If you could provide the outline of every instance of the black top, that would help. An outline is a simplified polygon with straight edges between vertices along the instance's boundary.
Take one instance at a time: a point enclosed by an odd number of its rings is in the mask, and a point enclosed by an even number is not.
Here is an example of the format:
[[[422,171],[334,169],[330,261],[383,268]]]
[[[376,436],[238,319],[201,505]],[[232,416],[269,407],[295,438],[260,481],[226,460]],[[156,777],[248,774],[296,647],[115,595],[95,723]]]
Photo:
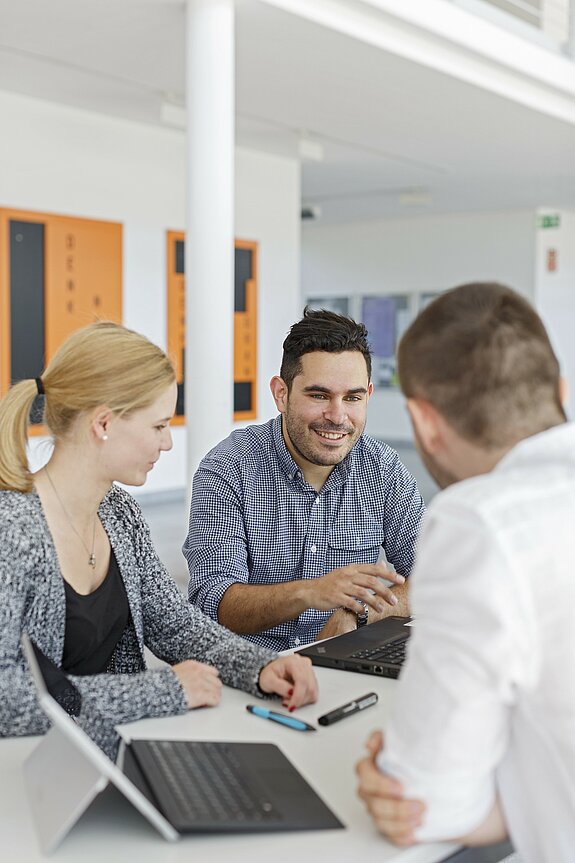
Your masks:
[[[103,582],[91,593],[87,595],[78,594],[65,580],[66,609],[65,635],[62,668],[66,672],[77,675],[89,675],[105,673],[115,648],[129,621],[130,611],[124,583],[121,577],[116,559],[112,550],[108,572]]]

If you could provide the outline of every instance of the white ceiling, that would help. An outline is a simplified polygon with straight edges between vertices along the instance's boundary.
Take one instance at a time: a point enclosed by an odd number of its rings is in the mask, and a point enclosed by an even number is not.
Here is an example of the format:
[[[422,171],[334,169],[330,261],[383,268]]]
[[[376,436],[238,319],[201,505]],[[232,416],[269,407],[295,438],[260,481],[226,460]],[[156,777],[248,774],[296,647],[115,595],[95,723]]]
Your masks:
[[[273,153],[294,155],[302,135],[323,145],[323,162],[305,161],[302,166],[303,202],[320,206],[324,223],[424,213],[503,209],[549,205],[575,208],[575,126],[544,115],[476,87],[253,0],[239,0],[237,11],[237,143]],[[160,124],[163,103],[184,104],[184,5],[170,0],[0,0],[0,88],[149,124]]]

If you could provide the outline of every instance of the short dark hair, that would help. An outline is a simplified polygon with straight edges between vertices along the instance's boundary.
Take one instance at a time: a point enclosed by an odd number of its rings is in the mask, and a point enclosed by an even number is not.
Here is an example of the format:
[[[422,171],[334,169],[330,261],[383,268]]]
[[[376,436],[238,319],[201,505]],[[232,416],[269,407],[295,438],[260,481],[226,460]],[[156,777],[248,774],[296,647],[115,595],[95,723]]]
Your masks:
[[[331,353],[341,353],[347,351],[360,351],[363,355],[367,366],[368,381],[371,377],[371,353],[368,341],[368,333],[364,324],[356,322],[349,317],[323,309],[315,310],[306,305],[302,319],[293,325],[283,344],[283,354],[280,375],[290,392],[294,378],[302,372],[301,356],[316,351],[323,351]]]
[[[423,310],[406,331],[398,347],[398,372],[401,388],[408,398],[427,399],[462,437],[487,449],[501,448],[566,420],[561,402],[559,365],[543,323],[529,302],[511,289],[498,283],[469,283],[444,293]]]

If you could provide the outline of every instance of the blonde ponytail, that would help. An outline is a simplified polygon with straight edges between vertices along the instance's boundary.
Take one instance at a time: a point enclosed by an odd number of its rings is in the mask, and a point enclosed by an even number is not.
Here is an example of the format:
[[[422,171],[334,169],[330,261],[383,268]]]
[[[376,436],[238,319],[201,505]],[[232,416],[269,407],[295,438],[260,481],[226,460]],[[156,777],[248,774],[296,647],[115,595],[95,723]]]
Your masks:
[[[35,398],[38,393],[37,385],[34,379],[19,382],[11,387],[7,394],[0,401],[0,489],[27,492],[31,491],[33,485],[32,476],[28,466],[27,451],[27,438],[30,412]]]

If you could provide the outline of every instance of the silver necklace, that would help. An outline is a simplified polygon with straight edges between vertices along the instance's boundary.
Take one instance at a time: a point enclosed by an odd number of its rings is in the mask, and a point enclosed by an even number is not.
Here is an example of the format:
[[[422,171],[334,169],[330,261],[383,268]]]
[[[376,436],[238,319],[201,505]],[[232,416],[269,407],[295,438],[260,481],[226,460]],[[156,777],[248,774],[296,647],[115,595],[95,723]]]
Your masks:
[[[88,565],[94,570],[96,565],[95,548],[95,539],[97,512],[94,513],[93,523],[92,542],[91,551],[81,535],[75,527],[51,478],[46,464],[44,468],[50,484],[68,522],[73,531],[80,540],[85,549],[88,554]]]

